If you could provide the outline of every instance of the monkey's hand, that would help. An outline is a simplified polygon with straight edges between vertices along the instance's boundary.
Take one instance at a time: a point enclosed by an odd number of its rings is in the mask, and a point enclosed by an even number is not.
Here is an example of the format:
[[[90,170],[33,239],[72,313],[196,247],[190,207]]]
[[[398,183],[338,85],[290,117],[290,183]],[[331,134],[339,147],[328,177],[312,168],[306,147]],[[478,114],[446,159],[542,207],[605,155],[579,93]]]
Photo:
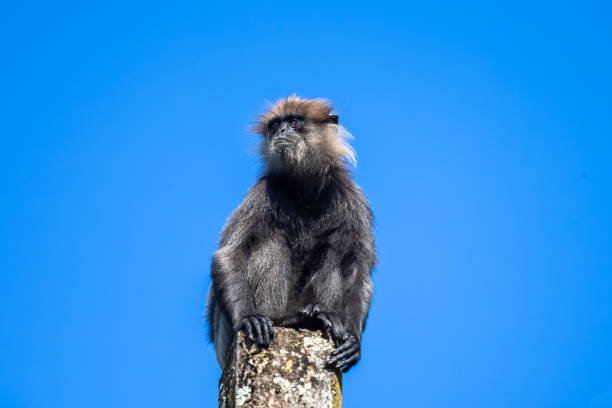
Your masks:
[[[238,330],[243,330],[247,336],[252,342],[264,346],[268,346],[274,335],[273,323],[271,319],[265,316],[259,315],[251,315],[246,317],[242,320]]]
[[[300,316],[305,320],[317,321],[325,331],[329,333],[335,341],[340,342],[343,340],[346,332],[339,315],[333,312],[325,311],[322,306],[315,304],[310,304],[301,308],[299,311]]]
[[[319,313],[323,311],[323,308],[318,304],[307,304],[299,309],[298,313],[302,318],[303,319],[308,319],[313,318]]]
[[[327,361],[327,365],[337,369],[342,367],[342,372],[347,372],[358,360],[361,356],[361,351],[360,340],[355,336],[349,333],[345,333],[341,342],[342,344],[331,353],[332,357]]]
[[[330,334],[333,339],[337,342],[342,342],[346,335],[346,331],[338,314],[331,312],[320,312],[315,315],[315,317],[322,325],[325,331]]]

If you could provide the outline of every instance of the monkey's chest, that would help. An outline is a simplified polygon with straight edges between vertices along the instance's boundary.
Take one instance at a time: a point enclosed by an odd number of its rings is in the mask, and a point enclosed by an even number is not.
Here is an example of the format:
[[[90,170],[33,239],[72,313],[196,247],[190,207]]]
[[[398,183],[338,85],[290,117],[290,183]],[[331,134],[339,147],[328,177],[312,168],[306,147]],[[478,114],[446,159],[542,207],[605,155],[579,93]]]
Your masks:
[[[311,279],[312,275],[329,268],[337,254],[337,245],[341,239],[342,229],[337,220],[341,218],[329,212],[319,217],[312,217],[306,218],[296,217],[289,223],[282,225],[280,229],[284,239],[289,257],[289,280],[295,283],[298,288]]]
[[[298,291],[310,281],[314,275],[322,273],[326,268],[327,270],[332,261],[334,250],[333,244],[330,240],[327,231],[323,233],[315,234],[311,231],[305,230],[297,233],[293,236],[287,238],[287,243],[290,261],[289,263],[290,269],[290,280],[293,284],[294,288]]]
[[[305,269],[315,269],[320,266],[330,249],[329,243],[325,240],[319,239],[319,240],[313,237],[303,237],[289,242],[289,250],[292,269],[293,269],[297,272],[300,272]]]

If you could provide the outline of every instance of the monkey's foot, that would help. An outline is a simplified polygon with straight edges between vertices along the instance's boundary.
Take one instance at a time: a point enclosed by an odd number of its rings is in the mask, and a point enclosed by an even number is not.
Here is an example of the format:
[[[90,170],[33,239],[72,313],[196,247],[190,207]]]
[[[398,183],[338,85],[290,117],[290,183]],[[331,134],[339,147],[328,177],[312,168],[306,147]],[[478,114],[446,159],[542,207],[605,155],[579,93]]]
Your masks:
[[[339,315],[333,312],[326,311],[320,304],[308,304],[300,309],[298,313],[306,320],[314,320],[319,322],[324,330],[330,334],[335,341],[339,342],[343,341],[346,332]]]
[[[324,310],[323,307],[318,304],[308,304],[299,309],[298,313],[304,318],[312,318],[316,317],[316,315]]]
[[[273,323],[271,319],[265,316],[257,315],[252,315],[244,318],[241,323],[239,329],[244,330],[247,337],[250,341],[259,345],[266,346],[269,344],[274,335]]]
[[[342,341],[342,344],[331,353],[332,357],[327,362],[328,367],[341,368],[343,372],[347,372],[358,360],[361,356],[361,349],[360,342],[354,335],[346,333]]]
[[[342,342],[347,334],[344,328],[344,326],[340,317],[338,314],[331,312],[319,312],[313,317],[320,322],[326,332],[330,334],[333,339],[337,342]]]

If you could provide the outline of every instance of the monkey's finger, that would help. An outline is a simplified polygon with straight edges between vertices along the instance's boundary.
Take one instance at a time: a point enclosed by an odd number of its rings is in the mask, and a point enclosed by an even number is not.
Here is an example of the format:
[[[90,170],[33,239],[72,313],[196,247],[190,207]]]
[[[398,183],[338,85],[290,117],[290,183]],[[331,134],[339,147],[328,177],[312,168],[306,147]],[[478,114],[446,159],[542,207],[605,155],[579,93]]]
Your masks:
[[[332,328],[332,324],[328,316],[324,313],[319,313],[317,316],[320,321],[325,329],[328,330],[331,328]]]
[[[353,361],[353,357],[360,351],[357,349],[351,349],[345,353],[345,360],[336,361],[335,368],[340,368],[344,366],[347,362],[349,360]]]
[[[360,353],[357,353],[355,354],[344,361],[345,366],[343,367],[342,372],[345,373],[354,365],[356,364],[361,355]]]
[[[268,330],[270,338],[271,340],[274,336],[274,330],[273,323],[272,319],[268,318],[266,318],[267,323],[268,327]]]
[[[329,361],[329,363],[333,364],[351,356],[354,352],[359,352],[359,345],[353,345],[352,347],[343,351],[343,352],[336,355],[332,357]]]
[[[343,364],[340,364],[342,359],[347,358],[357,351],[359,347],[359,346],[355,344],[350,348],[341,353],[336,355],[330,359],[328,360],[327,364],[329,365],[333,365],[334,363],[338,363],[337,368],[338,368]]]
[[[327,364],[329,365],[340,364],[336,366],[339,368],[342,362],[342,359],[349,357],[358,349],[356,348],[351,348],[327,360]]]
[[[261,325],[259,321],[256,317],[252,317],[251,319],[251,323],[253,324],[256,334],[256,340],[255,340],[258,344],[262,344],[263,342],[263,338],[262,334]]]
[[[262,333],[263,335],[262,340],[263,338],[263,343],[261,344],[268,345],[270,342],[269,330],[268,328],[269,326],[267,320],[261,316],[260,320]]]
[[[359,353],[354,353],[346,358],[346,360],[339,362],[342,363],[342,367],[349,366],[350,366],[356,363],[359,358],[360,357],[361,357]]]
[[[344,351],[354,345],[356,343],[353,341],[346,341],[340,346],[334,350],[331,354],[334,355],[338,354]]]
[[[312,306],[311,314],[314,315],[318,314],[323,312],[323,311],[322,307],[318,304],[316,304]]]
[[[306,317],[311,317],[312,315],[312,310],[313,306],[312,304],[308,304],[300,309],[299,312],[302,315]]]
[[[251,341],[255,341],[253,334],[252,326],[248,319],[244,319],[242,325],[246,332],[247,336]]]

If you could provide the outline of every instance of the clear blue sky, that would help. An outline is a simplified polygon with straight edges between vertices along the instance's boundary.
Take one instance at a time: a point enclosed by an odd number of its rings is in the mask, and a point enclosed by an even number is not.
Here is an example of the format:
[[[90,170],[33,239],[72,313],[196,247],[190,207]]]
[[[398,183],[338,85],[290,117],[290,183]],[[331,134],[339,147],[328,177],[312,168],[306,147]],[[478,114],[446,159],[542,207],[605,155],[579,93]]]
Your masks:
[[[4,5],[0,18],[0,407],[215,407],[220,372],[206,338],[203,317],[211,256],[223,223],[257,176],[256,137],[245,131],[265,103],[294,92],[303,97],[328,97],[335,102],[342,123],[354,134],[358,160],[356,179],[370,198],[376,217],[380,264],[374,275],[374,301],[363,342],[363,359],[344,379],[345,407],[377,406],[501,408],[612,407],[612,8],[605,2],[480,2],[358,3],[314,2],[282,3],[152,2],[101,2],[25,2]]]

